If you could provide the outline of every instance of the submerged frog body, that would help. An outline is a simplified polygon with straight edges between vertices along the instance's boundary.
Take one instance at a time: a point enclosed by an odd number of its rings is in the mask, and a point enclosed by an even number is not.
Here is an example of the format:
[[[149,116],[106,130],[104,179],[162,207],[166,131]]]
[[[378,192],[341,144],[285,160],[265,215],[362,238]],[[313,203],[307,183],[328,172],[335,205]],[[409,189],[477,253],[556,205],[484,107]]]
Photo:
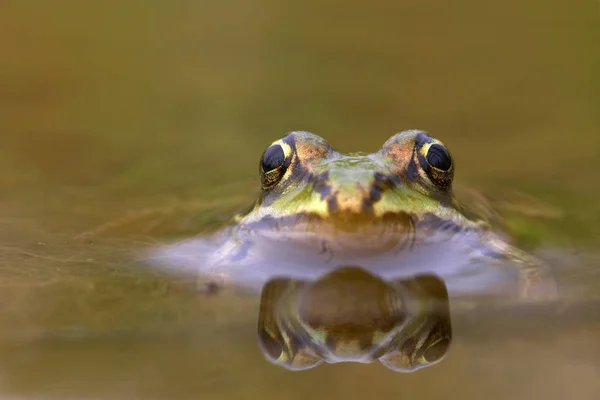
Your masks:
[[[260,160],[261,194],[254,206],[245,214],[237,216],[231,225],[209,237],[192,239],[166,246],[152,256],[164,265],[190,269],[208,279],[259,288],[272,278],[281,276],[293,279],[316,279],[342,266],[357,265],[386,280],[406,278],[419,274],[432,273],[444,279],[450,295],[514,295],[518,300],[533,301],[556,297],[556,287],[548,267],[533,257],[513,247],[484,222],[470,215],[454,198],[452,188],[455,165],[450,152],[442,142],[419,130],[410,130],[393,135],[376,153],[344,155],[334,150],[323,138],[309,132],[293,132],[271,144],[264,152]]]

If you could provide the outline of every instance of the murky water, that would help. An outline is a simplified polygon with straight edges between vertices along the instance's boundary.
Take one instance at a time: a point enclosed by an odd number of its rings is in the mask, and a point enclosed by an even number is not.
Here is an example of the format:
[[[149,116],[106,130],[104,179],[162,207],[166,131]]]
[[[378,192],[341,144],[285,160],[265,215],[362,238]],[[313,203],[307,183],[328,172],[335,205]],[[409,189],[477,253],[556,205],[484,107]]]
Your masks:
[[[145,268],[135,255],[158,242],[194,235],[222,224],[232,212],[251,203],[258,191],[257,162],[265,147],[288,131],[302,129],[318,132],[340,151],[375,151],[393,133],[410,128],[425,129],[448,144],[457,162],[456,185],[488,193],[502,204],[522,244],[559,268],[564,289],[584,300],[599,288],[600,186],[597,182],[600,141],[600,11],[595,1],[373,1],[369,2],[311,1],[146,2],[6,1],[0,5],[0,398],[178,399],[376,397],[527,399],[595,399],[600,395],[600,311],[593,306],[489,316],[463,313],[452,319],[454,338],[445,360],[412,374],[398,374],[378,364],[333,364],[293,373],[267,362],[258,347],[256,328],[260,298],[247,294],[202,297],[188,277]]]

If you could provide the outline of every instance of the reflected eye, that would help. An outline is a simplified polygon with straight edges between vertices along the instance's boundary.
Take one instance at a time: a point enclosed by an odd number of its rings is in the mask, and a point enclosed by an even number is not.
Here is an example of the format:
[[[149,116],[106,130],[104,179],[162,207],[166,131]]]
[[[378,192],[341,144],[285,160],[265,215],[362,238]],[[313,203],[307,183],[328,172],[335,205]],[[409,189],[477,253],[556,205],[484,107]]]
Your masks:
[[[434,144],[429,147],[427,153],[426,158],[429,165],[435,168],[443,171],[447,171],[451,168],[452,164],[452,160],[450,155],[447,149],[443,146],[439,144]]]
[[[289,157],[286,156],[286,152],[282,145],[278,144],[274,144],[266,149],[261,159],[260,167],[261,181],[263,189],[266,190],[270,189],[277,185],[283,177],[290,163]]]
[[[285,159],[285,155],[283,149],[280,145],[271,145],[265,152],[262,159],[261,165],[263,172],[268,172],[276,169],[284,165]]]
[[[274,338],[270,336],[264,332],[259,332],[259,344],[262,348],[265,356],[269,357],[272,362],[277,362],[283,352],[283,349],[280,343]]]
[[[443,338],[431,346],[424,352],[423,357],[428,363],[435,362],[443,358],[446,354],[450,344],[450,340]]]

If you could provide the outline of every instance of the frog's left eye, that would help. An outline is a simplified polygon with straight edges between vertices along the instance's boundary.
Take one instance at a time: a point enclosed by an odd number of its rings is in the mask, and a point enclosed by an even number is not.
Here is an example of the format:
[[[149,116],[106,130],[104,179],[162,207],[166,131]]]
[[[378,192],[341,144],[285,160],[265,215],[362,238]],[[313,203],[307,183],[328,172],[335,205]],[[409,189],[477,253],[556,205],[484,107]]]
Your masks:
[[[419,162],[430,181],[438,188],[442,190],[446,190],[450,188],[452,182],[454,169],[453,166],[453,161],[449,150],[441,143],[436,141],[436,142],[424,144],[419,151]]]
[[[281,145],[276,143],[267,148],[263,154],[260,165],[261,181],[263,189],[267,190],[273,187],[281,180],[285,173],[289,164],[285,149]]]
[[[427,151],[426,158],[427,161],[430,166],[442,171],[449,171],[452,166],[452,159],[447,149],[442,145],[437,143],[430,146]]]

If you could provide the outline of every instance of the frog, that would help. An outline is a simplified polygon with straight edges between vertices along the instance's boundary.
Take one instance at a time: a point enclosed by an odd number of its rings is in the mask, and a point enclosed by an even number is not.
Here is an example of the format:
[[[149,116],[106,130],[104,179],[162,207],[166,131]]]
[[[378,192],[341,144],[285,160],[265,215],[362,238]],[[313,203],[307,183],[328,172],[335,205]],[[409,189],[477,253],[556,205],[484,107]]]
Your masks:
[[[152,259],[164,266],[193,271],[203,277],[210,277],[214,284],[233,282],[242,286],[258,288],[274,276],[282,275],[290,278],[313,279],[342,265],[360,265],[388,280],[428,272],[437,274],[445,280],[451,294],[507,296],[522,302],[548,301],[558,297],[558,285],[549,266],[534,256],[514,246],[504,232],[498,232],[483,218],[471,211],[457,200],[452,186],[456,165],[448,147],[425,131],[413,129],[400,132],[392,136],[374,153],[339,153],[320,135],[305,131],[293,131],[266,147],[259,161],[260,193],[251,207],[234,216],[230,224],[209,236],[200,236],[165,245],[153,252]]]
[[[153,251],[152,260],[164,267],[190,271],[213,293],[228,285],[259,291],[270,306],[259,317],[258,334],[267,358],[291,369],[303,369],[325,362],[379,360],[389,368],[407,372],[441,359],[449,342],[449,321],[449,313],[436,316],[426,298],[412,302],[418,311],[405,310],[417,324],[402,325],[392,336],[384,335],[373,325],[370,346],[356,346],[347,330],[343,335],[328,322],[337,319],[335,312],[316,325],[306,322],[297,310],[310,304],[316,309],[319,303],[297,295],[299,290],[316,285],[344,268],[360,268],[365,282],[373,278],[384,292],[387,284],[395,288],[407,286],[393,282],[406,282],[421,276],[438,277],[446,292],[451,303],[464,309],[483,303],[547,304],[558,299],[558,284],[549,265],[514,245],[506,234],[495,229],[487,220],[458,201],[453,191],[455,161],[448,147],[425,131],[413,129],[394,134],[374,153],[340,153],[319,135],[305,131],[292,131],[266,147],[259,160],[260,193],[251,206],[233,217],[231,223],[215,232],[164,245]],[[324,303],[349,304],[334,285],[327,284],[329,300]],[[381,304],[376,300],[367,300],[367,286],[357,286],[355,296],[365,299],[360,304]],[[383,345],[386,340],[396,341],[394,346]],[[282,314],[277,310],[283,306],[289,311]],[[432,347],[429,359],[423,355]],[[366,355],[365,348],[377,349]]]

